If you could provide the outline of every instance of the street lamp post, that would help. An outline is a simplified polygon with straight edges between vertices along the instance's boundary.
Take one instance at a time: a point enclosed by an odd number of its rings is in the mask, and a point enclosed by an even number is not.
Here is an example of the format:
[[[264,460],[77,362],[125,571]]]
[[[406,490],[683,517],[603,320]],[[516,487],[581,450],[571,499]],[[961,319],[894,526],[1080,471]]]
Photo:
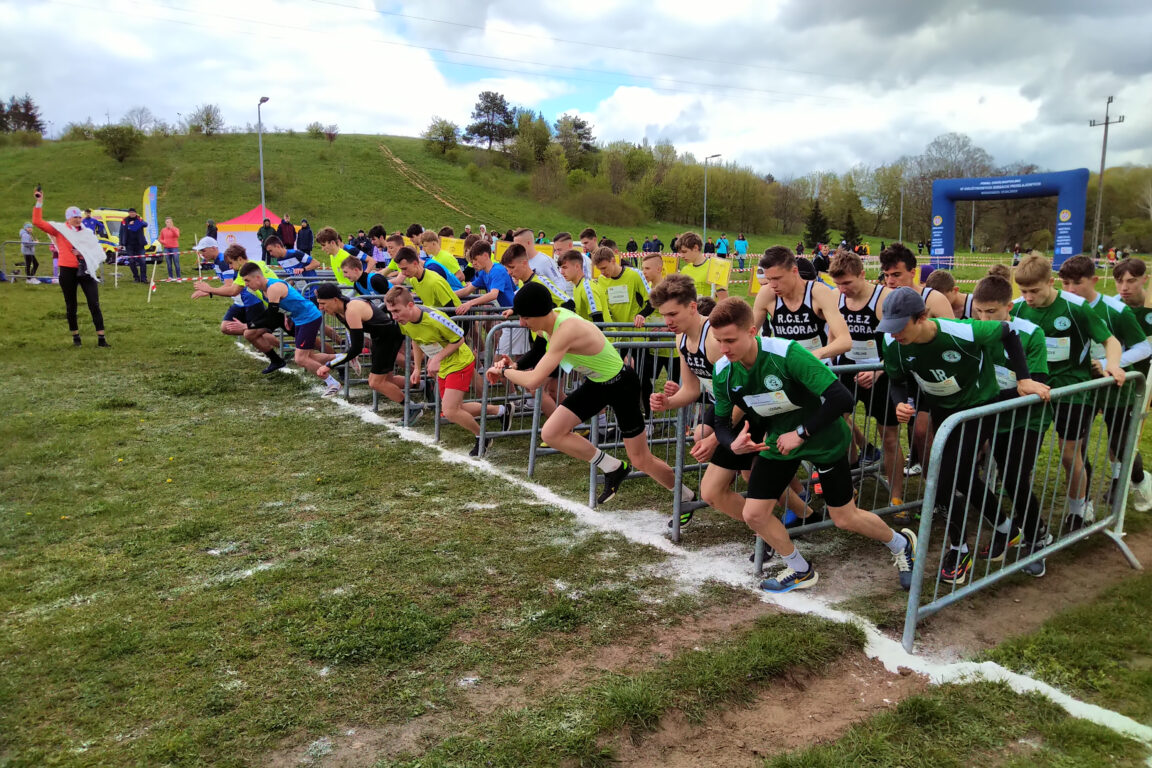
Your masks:
[[[704,200],[703,223],[703,239],[706,244],[707,238],[707,196],[708,164],[709,160],[721,157],[719,153],[704,157]]]
[[[900,207],[899,226],[898,241],[903,243],[903,226],[904,204],[904,189],[902,185],[900,189]]]
[[[269,97],[263,96],[259,99],[258,106],[258,136],[259,158],[260,182],[261,204],[261,219],[266,218],[265,205],[265,195],[264,174],[262,144],[262,125],[261,106],[265,103],[269,101]]]

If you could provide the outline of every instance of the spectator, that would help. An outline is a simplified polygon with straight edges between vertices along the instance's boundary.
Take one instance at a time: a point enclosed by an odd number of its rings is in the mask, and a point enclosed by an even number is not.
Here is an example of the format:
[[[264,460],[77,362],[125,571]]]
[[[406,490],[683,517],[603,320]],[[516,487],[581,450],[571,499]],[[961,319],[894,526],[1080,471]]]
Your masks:
[[[646,237],[642,246],[641,245],[641,249],[643,253],[648,253],[652,251],[652,245],[650,237]]]
[[[730,248],[730,244],[726,234],[722,232],[716,243],[716,248],[715,252],[718,257],[727,258]]]
[[[638,252],[639,247],[633,235],[629,240],[626,245],[626,252],[634,254]]]
[[[296,240],[298,235],[295,227],[291,224],[289,215],[285,215],[277,228],[277,234],[285,247],[290,250],[295,249]]]
[[[798,241],[796,245],[795,250],[796,255],[804,255],[804,245],[802,241]]]
[[[922,254],[924,246],[924,242],[922,240],[917,242],[917,249],[918,254]]]
[[[464,228],[463,234],[465,239],[472,234],[472,228],[470,224],[466,224]]]
[[[175,278],[182,278],[179,251],[179,244],[180,230],[174,226],[172,217],[166,217],[165,226],[159,233],[159,239],[164,255],[169,281]]]
[[[306,219],[301,219],[300,227],[296,234],[296,250],[310,255],[314,245],[314,235]]]
[[[886,245],[885,241],[881,240],[880,245],[880,250],[881,252],[886,249]]]
[[[358,250],[366,254],[372,254],[373,248],[371,241],[364,229],[359,229],[354,237],[350,239],[350,243]]]
[[[455,238],[454,229],[450,226],[443,226],[438,232],[438,236],[441,238]]]
[[[716,250],[715,244],[712,238],[707,238],[707,240],[702,251],[706,254],[714,254]]]
[[[33,224],[27,221],[20,232],[21,246],[21,251],[24,259],[25,265],[26,284],[36,285],[41,284],[39,280],[34,277],[39,265],[35,255],[35,244],[37,243],[33,230]]]
[[[269,237],[277,234],[277,229],[271,225],[269,218],[264,218],[262,226],[257,232],[257,237],[261,245],[261,261],[269,264],[267,251],[264,245],[264,241]]]
[[[205,237],[216,239],[218,230],[216,224],[212,219],[207,220],[206,233]]]
[[[738,268],[743,269],[745,265],[745,258],[748,248],[748,243],[742,231],[734,242],[734,250],[736,254],[738,262]]]
[[[679,235],[673,237],[670,246],[670,252],[674,254],[679,254],[678,245]]]
[[[146,263],[144,254],[147,246],[147,236],[146,232],[148,223],[139,216],[134,208],[130,208],[120,227],[120,244],[123,248],[133,275],[134,282],[148,284]]]
[[[107,237],[107,232],[103,222],[91,216],[91,209],[85,209],[82,225],[95,233],[99,237]]]
[[[508,229],[503,239],[507,242],[512,242],[514,239],[514,233],[512,229]]]
[[[538,233],[535,239],[534,244],[548,244],[549,242],[544,231],[542,230],[538,232]]]
[[[657,253],[663,253],[664,245],[657,235],[653,235],[652,252]]]

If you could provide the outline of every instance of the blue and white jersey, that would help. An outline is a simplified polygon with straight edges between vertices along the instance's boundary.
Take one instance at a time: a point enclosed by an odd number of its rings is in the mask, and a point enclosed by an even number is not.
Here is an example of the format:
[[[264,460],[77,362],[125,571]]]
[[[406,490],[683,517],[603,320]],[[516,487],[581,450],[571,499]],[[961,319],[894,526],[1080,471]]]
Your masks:
[[[303,269],[303,275],[308,276],[314,276],[317,268],[317,263],[310,255],[294,249],[287,249],[284,256],[278,259],[279,266],[286,271],[293,272],[298,268]]]
[[[425,268],[445,278],[452,290],[455,291],[463,287],[459,279],[453,274],[449,273],[443,265],[431,258],[427,258],[422,261]]]
[[[288,314],[295,325],[299,326],[313,322],[321,318],[322,314],[319,309],[292,286],[279,279],[269,279],[268,288],[277,283],[283,284],[287,289],[287,293],[279,302],[282,311]]]

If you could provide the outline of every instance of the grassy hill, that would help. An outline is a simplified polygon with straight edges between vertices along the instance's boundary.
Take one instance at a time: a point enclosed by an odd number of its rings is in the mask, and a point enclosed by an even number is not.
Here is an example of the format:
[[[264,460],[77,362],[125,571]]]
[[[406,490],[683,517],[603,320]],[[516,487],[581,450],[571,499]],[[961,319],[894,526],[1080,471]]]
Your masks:
[[[266,201],[270,210],[290,214],[294,222],[306,217],[315,229],[329,224],[344,233],[381,222],[394,231],[415,222],[435,228],[450,224],[459,233],[466,223],[508,228],[525,226],[551,233],[563,230],[577,232],[588,224],[624,244],[631,235],[641,243],[645,234],[658,234],[667,245],[675,233],[691,228],[686,225],[652,221],[630,230],[579,220],[558,207],[540,204],[523,192],[528,176],[494,166],[472,171],[425,152],[420,139],[386,136],[342,135],[332,144],[303,135],[271,134],[264,137]],[[95,142],[46,142],[37,148],[0,147],[0,240],[17,238],[19,226],[30,216],[32,187],[43,183],[50,215],[55,219],[66,205],[124,207],[138,204],[145,186],[159,185],[159,216],[173,216],[188,245],[202,232],[206,219],[227,220],[260,204],[257,144],[254,135],[225,135],[212,137],[186,136],[148,139],[139,154],[120,165],[106,155]],[[752,253],[778,243],[794,245],[800,233],[747,233]],[[875,254],[879,240],[867,237]]]

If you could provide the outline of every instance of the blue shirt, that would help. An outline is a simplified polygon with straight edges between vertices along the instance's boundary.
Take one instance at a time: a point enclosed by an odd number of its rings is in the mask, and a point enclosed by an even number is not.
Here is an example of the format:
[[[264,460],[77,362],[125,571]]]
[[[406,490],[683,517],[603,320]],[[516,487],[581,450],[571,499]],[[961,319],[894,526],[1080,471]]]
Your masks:
[[[433,259],[427,259],[423,261],[424,268],[431,271],[445,278],[452,290],[455,291],[463,287],[462,284],[456,276],[447,272],[446,268],[441,264]]]
[[[484,272],[478,270],[471,284],[482,292],[487,292],[493,290],[499,291],[497,302],[501,307],[511,307],[513,303],[513,296],[515,292],[515,286],[506,269],[500,264],[493,263],[490,271]]]
[[[716,241],[716,250],[715,252],[719,255],[727,255],[729,246],[729,241],[725,238],[721,238]]]
[[[308,324],[322,318],[322,314],[318,308],[308,300],[293,287],[281,280],[271,278],[268,282],[268,288],[275,284],[280,283],[286,285],[287,293],[279,302],[281,309],[289,315],[295,325],[299,326]],[[264,289],[266,294],[268,289]]]
[[[106,230],[103,223],[100,220],[93,217],[85,217],[82,221],[83,226],[89,229],[99,236],[106,237]]]
[[[746,239],[737,239],[734,243],[735,252],[740,255],[746,255],[748,248],[748,243]]]

